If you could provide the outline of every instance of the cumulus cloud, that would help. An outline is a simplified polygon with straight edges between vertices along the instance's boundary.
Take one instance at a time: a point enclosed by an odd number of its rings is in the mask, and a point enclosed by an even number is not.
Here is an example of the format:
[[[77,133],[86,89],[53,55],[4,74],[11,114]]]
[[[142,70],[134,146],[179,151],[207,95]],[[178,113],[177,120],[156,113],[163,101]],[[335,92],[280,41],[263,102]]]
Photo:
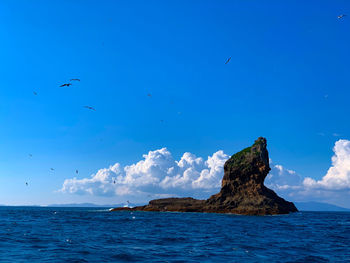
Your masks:
[[[270,160],[270,164],[271,170],[270,172],[267,176],[265,180],[265,185],[268,187],[273,189],[277,191],[280,190],[293,190],[300,189],[302,186],[302,181],[303,181],[300,175],[298,175],[295,171],[287,169],[281,165],[277,164],[278,165],[274,165]]]
[[[320,180],[315,180],[309,177],[304,179],[303,183],[306,188],[322,189],[331,190],[350,190],[350,140],[338,140],[335,144],[334,149],[333,147],[334,155],[332,158],[332,165],[329,169],[326,175]]]
[[[205,160],[188,152],[184,153],[179,161],[174,160],[171,154],[166,148],[151,151],[147,154],[143,155],[143,159],[134,164],[123,167],[118,163],[108,168],[101,169],[95,174],[93,174],[88,178],[79,179],[75,178],[65,180],[60,191],[75,194],[89,194],[99,196],[147,195],[151,194],[154,195],[163,196],[171,193],[175,196],[178,194],[189,194],[214,193],[220,188],[221,180],[223,173],[223,166],[225,162],[229,157],[222,151],[218,151]]]
[[[334,154],[332,158],[332,166],[328,169],[327,174],[318,180],[308,177],[302,179],[295,171],[287,169],[280,165],[271,165],[271,171],[266,180],[265,184],[270,187],[276,190],[291,189],[302,189],[304,194],[313,190],[318,190],[317,192],[313,191],[312,193],[320,194],[325,191],[350,190],[350,140],[338,140],[333,148]]]
[[[230,157],[221,150],[216,152],[205,160],[191,153],[185,152],[178,162],[165,147],[143,155],[143,159],[133,164],[123,167],[118,163],[106,168],[101,169],[88,178],[78,179],[79,178],[66,179],[60,191],[73,194],[88,194],[98,196],[147,196],[152,195],[152,197],[179,196],[189,195],[201,198],[206,198],[210,195],[216,193],[220,188],[223,175],[223,168],[225,161]],[[302,186],[302,179],[295,171],[287,169],[280,165],[274,164],[270,160],[271,170],[265,181],[265,185],[277,192],[285,195],[290,193]]]
[[[303,178],[294,171],[287,169],[280,165],[274,165],[270,162],[271,170],[265,181],[265,185],[276,191],[276,193],[292,201],[318,201],[336,204],[345,207],[349,207],[350,195],[350,140],[338,140],[335,144],[333,149],[334,153],[332,160],[332,165],[324,176],[319,180],[309,177]]]
[[[123,166],[118,163],[99,170],[87,178],[74,178],[65,180],[60,191],[65,193],[78,194],[87,194],[97,196],[131,196],[136,197],[140,200],[173,196],[192,196],[198,198],[206,198],[215,193],[220,189],[224,163],[230,157],[221,150],[204,159],[188,152],[184,153],[180,160],[175,160],[169,150],[162,148],[143,155],[141,160],[131,165]],[[275,164],[270,160],[271,171],[266,178],[265,185],[283,197],[293,201],[326,201],[341,204],[338,200],[350,200],[350,140],[338,140],[333,149],[332,165],[325,176],[319,180],[308,177],[304,178],[294,171],[286,168],[279,164]]]

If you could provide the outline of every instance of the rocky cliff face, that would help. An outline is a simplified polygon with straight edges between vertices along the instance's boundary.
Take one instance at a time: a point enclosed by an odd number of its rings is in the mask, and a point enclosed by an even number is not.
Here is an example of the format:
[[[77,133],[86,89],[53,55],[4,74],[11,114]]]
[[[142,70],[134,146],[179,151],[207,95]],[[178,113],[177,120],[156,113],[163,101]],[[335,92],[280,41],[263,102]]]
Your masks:
[[[293,203],[288,202],[281,198],[273,191],[264,186],[264,181],[270,170],[266,139],[259,137],[252,146],[245,149],[232,156],[224,165],[224,174],[221,191],[207,200],[206,204],[209,210],[214,209],[225,212],[231,212],[241,214],[283,214],[291,212],[296,212],[297,210]]]
[[[270,170],[266,139],[259,137],[252,146],[245,149],[235,154],[225,163],[221,189],[219,193],[212,196],[207,200],[198,200],[191,198],[170,198],[154,200],[150,201],[148,205],[134,208],[117,208],[112,211],[129,210],[156,211],[202,212],[225,213],[231,213],[249,215],[262,215],[285,214],[298,211],[293,203],[286,201],[264,185],[264,181]]]

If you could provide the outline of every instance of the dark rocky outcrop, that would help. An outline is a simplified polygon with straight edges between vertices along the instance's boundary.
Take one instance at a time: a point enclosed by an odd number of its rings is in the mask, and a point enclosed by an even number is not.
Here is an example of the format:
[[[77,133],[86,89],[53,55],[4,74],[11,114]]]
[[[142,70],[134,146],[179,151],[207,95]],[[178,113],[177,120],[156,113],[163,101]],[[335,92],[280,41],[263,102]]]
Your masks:
[[[273,191],[264,185],[264,181],[270,170],[266,139],[259,137],[252,146],[245,149],[235,154],[225,163],[221,189],[219,193],[212,196],[206,200],[198,200],[191,198],[170,198],[154,200],[150,201],[148,205],[131,208],[116,208],[111,211],[131,210],[134,211],[167,211],[190,212],[230,213],[248,215],[262,215],[285,214],[298,211],[292,202],[289,202],[280,197]]]

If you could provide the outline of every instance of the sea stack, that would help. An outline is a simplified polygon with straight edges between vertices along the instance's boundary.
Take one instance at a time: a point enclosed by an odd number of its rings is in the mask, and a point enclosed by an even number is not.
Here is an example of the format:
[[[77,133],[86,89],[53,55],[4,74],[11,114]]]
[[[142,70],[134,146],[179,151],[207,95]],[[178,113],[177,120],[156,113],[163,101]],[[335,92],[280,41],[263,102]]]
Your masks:
[[[264,185],[264,181],[270,170],[266,139],[260,136],[252,146],[245,149],[233,155],[230,159],[225,162],[221,189],[219,193],[212,196],[206,200],[198,200],[191,198],[173,198],[159,199],[150,201],[148,205],[131,208],[116,208],[111,211],[133,210],[134,211],[166,211],[191,212],[229,213],[247,215],[264,215],[285,214],[298,211],[294,204],[285,200],[277,195],[274,191],[268,188]]]

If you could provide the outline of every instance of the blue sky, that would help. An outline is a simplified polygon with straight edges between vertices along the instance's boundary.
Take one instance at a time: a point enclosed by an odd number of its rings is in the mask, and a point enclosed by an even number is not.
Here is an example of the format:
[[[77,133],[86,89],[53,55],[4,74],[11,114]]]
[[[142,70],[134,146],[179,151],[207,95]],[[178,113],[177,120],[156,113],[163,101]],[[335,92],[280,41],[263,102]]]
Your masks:
[[[115,203],[126,201],[124,196],[100,196],[57,192],[65,180],[74,177],[80,179],[89,177],[100,169],[118,163],[124,166],[139,162],[143,154],[166,147],[177,161],[187,151],[205,159],[221,149],[228,156],[251,144],[259,135],[267,138],[272,161],[295,171],[301,176],[321,180],[331,166],[332,148],[339,139],[350,139],[349,111],[350,83],[349,77],[350,41],[350,16],[337,20],[337,15],[350,13],[350,1],[241,1],[90,1],[0,1],[1,62],[0,119],[0,204],[42,204],[80,202]],[[81,78],[70,87],[58,87],[72,78]],[[83,109],[85,105],[94,106],[96,112]],[[225,60],[231,56],[231,61],[225,66]]]

